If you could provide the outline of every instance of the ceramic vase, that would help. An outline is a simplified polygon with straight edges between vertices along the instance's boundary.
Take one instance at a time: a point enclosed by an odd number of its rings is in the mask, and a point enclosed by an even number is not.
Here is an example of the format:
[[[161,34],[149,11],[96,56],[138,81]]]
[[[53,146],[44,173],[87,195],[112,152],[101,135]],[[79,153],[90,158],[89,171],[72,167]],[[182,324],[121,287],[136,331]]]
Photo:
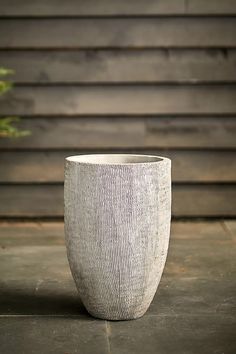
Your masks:
[[[144,155],[115,154],[83,155],[67,157],[65,163],[64,207],[65,215],[65,231],[67,252],[71,271],[81,299],[88,312],[94,317],[111,320],[123,320],[139,318],[146,312],[154,296],[161,278],[167,254],[169,241],[171,213],[171,161],[164,157]]]

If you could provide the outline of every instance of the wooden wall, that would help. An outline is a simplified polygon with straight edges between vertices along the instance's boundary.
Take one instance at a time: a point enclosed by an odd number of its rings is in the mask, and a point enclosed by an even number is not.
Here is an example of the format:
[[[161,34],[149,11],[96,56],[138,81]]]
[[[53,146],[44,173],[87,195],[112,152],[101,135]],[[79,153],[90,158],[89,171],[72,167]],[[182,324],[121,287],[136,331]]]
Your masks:
[[[40,0],[0,0],[0,65],[16,70],[16,87],[12,92],[0,98],[0,115],[18,115],[22,117],[21,127],[32,130],[31,136],[13,140],[0,139],[0,217],[63,217],[63,173],[64,157],[73,154],[98,151],[111,152],[133,152],[162,154],[173,159],[173,216],[178,217],[201,217],[236,216],[235,200],[236,162],[235,156],[236,142],[236,22],[236,0],[122,0],[118,1],[112,0]]]

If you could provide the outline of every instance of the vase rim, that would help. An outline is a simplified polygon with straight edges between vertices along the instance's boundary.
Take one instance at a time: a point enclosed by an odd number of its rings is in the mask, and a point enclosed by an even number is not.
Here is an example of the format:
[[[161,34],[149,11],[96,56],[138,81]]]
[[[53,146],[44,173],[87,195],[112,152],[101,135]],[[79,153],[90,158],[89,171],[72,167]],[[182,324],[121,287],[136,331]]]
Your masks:
[[[143,165],[147,165],[159,163],[166,161],[170,161],[170,159],[165,157],[155,155],[137,154],[132,154],[126,153],[128,154],[88,154],[74,155],[66,157],[65,160],[68,162],[72,162],[81,164],[98,165],[138,165],[142,164]]]

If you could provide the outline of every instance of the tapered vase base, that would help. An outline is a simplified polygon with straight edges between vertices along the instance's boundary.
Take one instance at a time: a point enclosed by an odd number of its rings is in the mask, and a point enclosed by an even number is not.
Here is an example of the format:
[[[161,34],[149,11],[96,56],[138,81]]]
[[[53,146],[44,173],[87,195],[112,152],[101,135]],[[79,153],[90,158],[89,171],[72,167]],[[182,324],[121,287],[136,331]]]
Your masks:
[[[91,311],[87,309],[86,309],[89,314],[93,317],[99,319],[111,321],[123,321],[134,320],[138,319],[142,317],[146,314],[147,310],[147,308],[145,311],[139,312],[132,314],[107,314],[96,312]]]

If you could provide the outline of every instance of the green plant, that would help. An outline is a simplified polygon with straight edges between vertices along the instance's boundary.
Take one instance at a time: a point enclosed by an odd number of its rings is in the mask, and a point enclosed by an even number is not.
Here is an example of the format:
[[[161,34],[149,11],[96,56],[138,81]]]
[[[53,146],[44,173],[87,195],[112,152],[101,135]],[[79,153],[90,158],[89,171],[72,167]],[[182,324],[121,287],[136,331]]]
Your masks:
[[[0,138],[3,137],[19,137],[28,135],[31,133],[27,130],[20,130],[15,126],[14,125],[15,122],[19,122],[20,118],[16,117],[3,117],[5,118],[0,118]],[[0,97],[11,89],[13,85],[12,82],[7,81],[3,80],[0,80]],[[13,70],[6,69],[4,68],[0,68],[0,77],[4,77],[15,73]]]

